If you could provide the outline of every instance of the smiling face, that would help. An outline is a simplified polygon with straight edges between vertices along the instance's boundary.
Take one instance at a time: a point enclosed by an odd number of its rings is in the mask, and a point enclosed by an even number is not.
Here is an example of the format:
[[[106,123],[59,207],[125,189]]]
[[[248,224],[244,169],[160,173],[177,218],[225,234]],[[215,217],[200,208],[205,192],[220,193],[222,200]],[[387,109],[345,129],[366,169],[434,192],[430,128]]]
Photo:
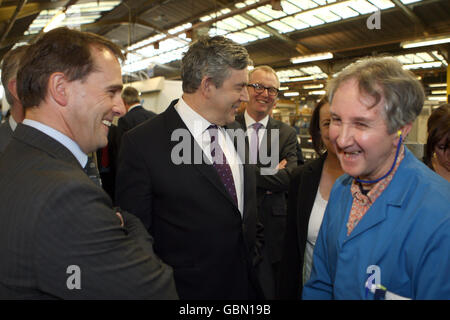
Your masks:
[[[92,47],[91,50],[95,68],[85,79],[71,82],[68,87],[70,94],[71,92],[65,121],[69,129],[69,137],[76,142],[85,153],[92,152],[107,145],[108,141],[107,138],[109,127],[114,116],[119,116],[125,114],[125,108],[121,98],[122,80],[120,64],[112,52],[106,49],[100,49]]]
[[[384,98],[372,108],[369,108],[374,102],[373,98],[360,92],[358,82],[354,79],[349,79],[341,84],[335,93],[330,107],[331,115],[331,122],[329,132],[330,140],[334,147],[341,164],[342,169],[351,176],[366,180],[374,180],[381,177],[388,172],[394,161],[396,149],[399,139],[397,133],[389,134],[383,112]],[[404,127],[404,136],[409,130],[409,128]]]
[[[212,123],[221,126],[234,122],[236,113],[238,108],[242,102],[248,101],[248,95],[246,87],[248,79],[247,69],[238,70],[234,69],[230,69],[230,73],[221,86],[217,88],[210,80],[208,83],[209,91],[208,89],[209,102],[206,110],[204,110],[204,117]]]
[[[248,87],[249,96],[249,100],[247,108],[247,111],[252,118],[256,121],[263,119],[273,108],[276,104],[277,96],[269,96],[267,88],[261,93],[257,93],[253,87]],[[255,70],[251,75],[249,82],[251,84],[259,84],[265,87],[273,87],[277,89],[279,88],[279,84],[277,78],[273,73],[261,69],[259,70]]]

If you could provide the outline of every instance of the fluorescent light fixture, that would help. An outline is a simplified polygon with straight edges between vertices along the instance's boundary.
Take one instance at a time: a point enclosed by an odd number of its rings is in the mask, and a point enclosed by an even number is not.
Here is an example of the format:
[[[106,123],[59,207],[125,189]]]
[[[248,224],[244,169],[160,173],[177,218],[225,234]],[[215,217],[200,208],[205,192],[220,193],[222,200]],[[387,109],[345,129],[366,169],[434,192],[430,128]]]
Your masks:
[[[287,90],[290,88],[286,86],[282,87],[280,87],[279,90],[282,91]]]
[[[401,42],[401,47],[405,49],[426,46],[430,46],[438,44],[449,43],[450,43],[450,36],[448,35],[446,36],[436,37],[432,38],[424,39],[413,41]]]
[[[445,95],[447,93],[446,90],[434,90],[430,93],[433,94],[443,94]]]
[[[309,89],[320,89],[324,87],[324,85],[322,84],[313,84],[311,85],[303,85],[303,88],[308,90]]]
[[[447,97],[445,96],[430,96],[426,99],[428,100],[435,101],[446,101]]]
[[[299,96],[299,92],[287,92],[283,93],[284,96],[287,97]]]
[[[314,90],[316,91],[311,91],[307,93],[310,95],[324,95],[326,94],[326,90]]]
[[[404,65],[403,64],[403,68],[408,70],[413,69],[417,69],[421,68],[425,69],[430,68],[438,68],[442,66],[442,62],[440,61],[436,61],[434,62],[430,62],[420,63]]]
[[[447,83],[437,83],[433,84],[429,84],[428,86],[432,88],[439,87],[446,87],[447,85]]]
[[[299,77],[291,78],[287,81],[290,82],[303,81],[314,80],[314,76],[305,76],[303,77]]]
[[[333,54],[330,52],[325,52],[327,53],[322,53],[304,56],[294,57],[296,58],[291,58],[291,62],[294,64],[296,64],[308,62],[322,60],[331,59],[333,58]]]

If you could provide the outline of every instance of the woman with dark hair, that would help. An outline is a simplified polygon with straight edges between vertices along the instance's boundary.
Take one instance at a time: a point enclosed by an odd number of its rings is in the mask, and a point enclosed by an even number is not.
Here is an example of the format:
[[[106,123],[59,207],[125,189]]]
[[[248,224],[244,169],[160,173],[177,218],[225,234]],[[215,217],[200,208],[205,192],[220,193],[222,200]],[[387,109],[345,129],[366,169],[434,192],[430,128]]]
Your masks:
[[[425,146],[425,150],[424,161],[431,169],[450,182],[450,148],[449,144],[450,140],[450,104],[444,104],[433,111],[428,120],[427,125],[427,130],[428,134],[427,143]]]
[[[288,215],[286,235],[279,277],[280,283],[278,290],[278,299],[299,299],[301,295],[303,285],[309,278],[312,265],[312,259],[315,242],[318,234],[331,189],[336,179],[343,173],[334,150],[329,141],[328,130],[330,119],[329,103],[326,96],[319,101],[313,112],[309,129],[314,149],[320,157],[294,170],[288,196]]]

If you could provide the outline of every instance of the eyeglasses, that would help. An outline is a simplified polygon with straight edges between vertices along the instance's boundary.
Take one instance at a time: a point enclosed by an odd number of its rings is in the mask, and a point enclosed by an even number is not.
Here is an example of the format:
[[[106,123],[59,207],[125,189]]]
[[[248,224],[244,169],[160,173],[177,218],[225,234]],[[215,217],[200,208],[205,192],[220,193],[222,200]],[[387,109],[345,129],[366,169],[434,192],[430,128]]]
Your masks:
[[[266,87],[260,84],[249,84],[246,86],[253,87],[254,89],[257,94],[261,94],[262,93],[267,89],[268,93],[268,95],[274,97],[278,95],[279,91],[279,89],[272,87]]]

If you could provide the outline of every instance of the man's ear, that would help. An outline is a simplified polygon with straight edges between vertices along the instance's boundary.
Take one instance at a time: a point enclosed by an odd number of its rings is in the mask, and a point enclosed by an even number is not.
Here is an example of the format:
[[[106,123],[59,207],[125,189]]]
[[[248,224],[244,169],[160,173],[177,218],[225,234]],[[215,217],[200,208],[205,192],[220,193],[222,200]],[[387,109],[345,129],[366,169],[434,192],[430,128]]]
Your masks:
[[[16,82],[16,78],[13,78],[8,82],[7,87],[8,90],[14,98],[20,101],[18,97],[17,90]]]
[[[204,96],[209,97],[212,93],[213,86],[215,89],[215,86],[211,78],[207,76],[204,76],[202,79],[200,86],[200,89],[201,91]]]
[[[48,89],[49,97],[60,105],[62,106],[66,106],[68,102],[69,94],[69,85],[70,83],[62,72],[56,72],[51,74],[48,81]]]

